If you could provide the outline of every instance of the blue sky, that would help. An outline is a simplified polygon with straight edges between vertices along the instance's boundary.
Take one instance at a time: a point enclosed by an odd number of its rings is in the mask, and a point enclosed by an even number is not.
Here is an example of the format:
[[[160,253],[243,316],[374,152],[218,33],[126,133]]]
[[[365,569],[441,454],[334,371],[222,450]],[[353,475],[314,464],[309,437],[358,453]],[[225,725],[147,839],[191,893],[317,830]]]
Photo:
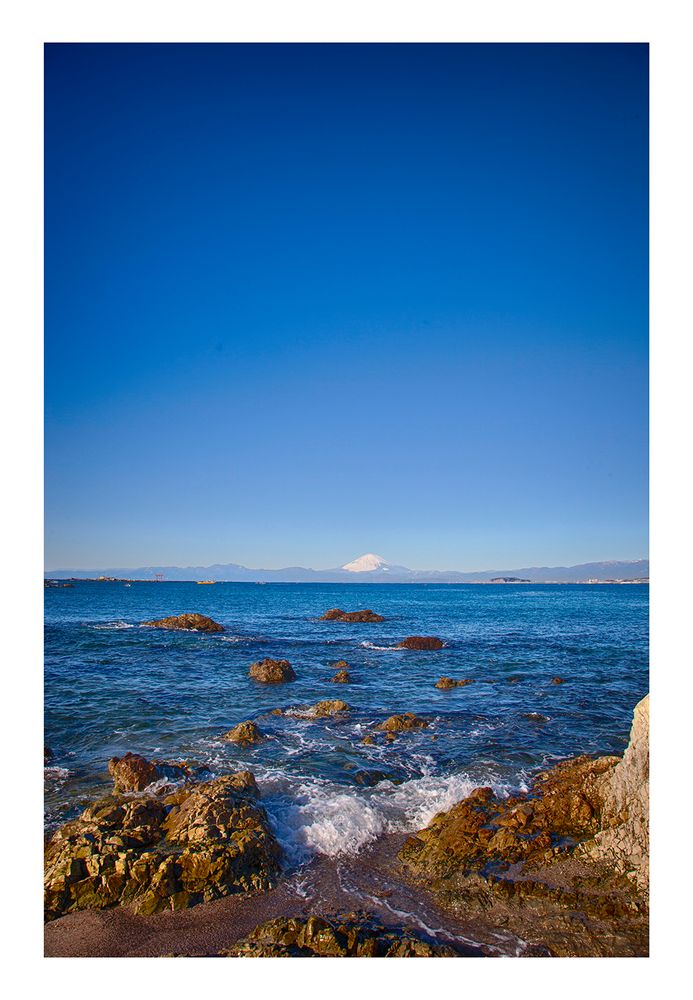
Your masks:
[[[47,45],[45,166],[46,564],[49,568],[238,562],[254,566],[336,566],[368,550],[410,567],[472,569],[640,557],[647,554],[648,205],[648,47],[636,45],[139,45]]]

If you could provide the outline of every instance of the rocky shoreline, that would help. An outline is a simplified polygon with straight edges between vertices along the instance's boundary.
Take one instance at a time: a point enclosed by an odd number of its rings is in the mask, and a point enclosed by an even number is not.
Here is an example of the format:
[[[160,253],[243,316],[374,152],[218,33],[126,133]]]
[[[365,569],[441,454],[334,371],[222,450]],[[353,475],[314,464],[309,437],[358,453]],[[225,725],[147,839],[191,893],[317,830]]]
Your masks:
[[[507,798],[481,786],[409,837],[387,835],[359,857],[316,861],[316,890],[305,892],[287,867],[252,772],[245,770],[214,777],[183,762],[148,760],[134,752],[108,761],[114,789],[53,833],[45,849],[46,954],[135,954],[97,936],[88,947],[83,940],[85,923],[105,928],[169,919],[180,922],[187,911],[186,927],[206,926],[223,903],[225,916],[217,947],[201,953],[232,956],[451,957],[478,954],[515,954],[557,956],[646,955],[648,951],[649,853],[649,700],[646,696],[635,708],[630,740],[623,757],[576,757],[536,775],[529,791]],[[406,740],[431,724],[409,710],[369,724],[362,742]],[[333,699],[275,709],[270,713],[298,719],[332,719],[352,712],[348,702]],[[266,658],[249,666],[248,684],[277,685],[297,679],[290,661]],[[184,614],[142,623],[151,628],[217,633],[225,627],[204,615]],[[246,719],[218,738],[243,745],[261,744],[266,736],[253,719]],[[173,928],[160,954],[200,954],[199,946]],[[375,623],[385,620],[370,609],[350,613],[334,608],[322,620]],[[395,648],[436,651],[445,645],[437,636],[409,636]],[[364,786],[395,779],[390,772],[361,770],[354,780]],[[443,691],[467,686],[473,679],[441,677],[435,686]],[[339,660],[332,681],[350,684],[349,663]]]
[[[325,912],[318,898],[308,898],[295,913],[276,912],[284,884],[281,850],[268,821],[253,774],[243,771],[205,781],[184,764],[148,761],[133,753],[109,762],[115,790],[56,831],[47,843],[45,868],[47,953],[92,953],[55,950],[55,942],[68,933],[60,924],[81,926],[88,913],[99,910],[144,919],[191,909],[203,911],[228,897],[246,897],[259,919],[249,928],[248,911],[218,955],[452,956],[477,952],[456,948],[454,930],[439,940],[386,911],[389,888],[354,896],[335,894],[336,910]],[[496,953],[482,947],[500,933],[524,944],[508,952],[539,955],[646,955],[648,950],[648,738],[649,702],[647,697],[636,706],[630,742],[623,757],[574,758],[538,775],[529,793],[501,799],[489,788],[480,788],[391,850],[381,876],[399,892],[424,894],[457,927],[473,928],[461,939],[479,941],[479,953]],[[380,724],[387,734],[427,724],[409,712]],[[345,702],[312,706],[316,712],[347,711]],[[352,905],[364,899],[380,900],[380,913]],[[175,953],[186,954],[184,934]]]

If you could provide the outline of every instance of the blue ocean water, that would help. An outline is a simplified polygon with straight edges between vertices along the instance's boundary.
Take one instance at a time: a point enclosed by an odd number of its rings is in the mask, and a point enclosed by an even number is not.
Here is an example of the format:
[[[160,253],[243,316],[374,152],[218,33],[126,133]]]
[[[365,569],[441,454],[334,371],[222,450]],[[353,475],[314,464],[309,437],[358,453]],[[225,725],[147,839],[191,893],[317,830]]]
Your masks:
[[[577,753],[621,753],[626,745],[633,707],[648,690],[648,587],[640,585],[396,585],[131,583],[76,582],[74,587],[45,590],[45,741],[55,755],[46,770],[46,816],[49,827],[78,812],[88,800],[111,789],[106,761],[129,750],[160,759],[185,760],[218,774],[241,768],[254,770],[270,816],[290,860],[298,864],[314,855],[354,852],[383,833],[418,829],[481,783],[504,791],[526,786],[534,771]],[[226,627],[223,634],[173,632],[139,627],[139,622],[187,611],[207,614]],[[361,743],[367,732],[391,713],[413,711],[431,721],[429,728],[401,735],[393,742]],[[248,677],[249,664],[266,656],[290,659],[298,680],[277,687],[258,684]],[[272,709],[315,702],[340,697],[353,707],[343,718],[315,719],[270,715]],[[344,624],[316,620],[334,606],[349,610],[371,608],[386,617],[382,624]],[[268,739],[246,749],[218,738],[232,726],[254,718]],[[390,648],[411,634],[438,635],[447,645],[434,653]],[[334,661],[347,660],[353,684],[331,684]],[[433,686],[440,676],[474,679],[475,683],[445,692]],[[358,784],[357,773],[370,768],[390,776],[371,788]],[[550,683],[558,674],[566,683]]]

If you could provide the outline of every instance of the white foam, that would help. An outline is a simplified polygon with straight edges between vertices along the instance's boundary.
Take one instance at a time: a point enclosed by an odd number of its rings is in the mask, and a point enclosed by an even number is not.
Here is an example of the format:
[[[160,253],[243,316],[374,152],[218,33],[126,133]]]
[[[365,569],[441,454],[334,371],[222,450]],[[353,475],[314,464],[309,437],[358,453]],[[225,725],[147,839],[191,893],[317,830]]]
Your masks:
[[[226,642],[234,644],[265,642],[268,641],[259,636],[226,635],[219,637],[219,641]]]
[[[64,781],[69,777],[70,773],[69,769],[56,766],[44,766],[44,777],[46,780],[57,781]]]
[[[360,646],[364,648],[381,651],[388,651],[402,653],[403,651],[401,647],[393,646],[384,646],[373,643],[366,640],[359,643]]]
[[[290,863],[303,864],[315,854],[334,856],[355,854],[385,833],[413,832],[426,826],[437,813],[450,808],[482,784],[490,785],[498,795],[507,795],[511,787],[494,781],[478,782],[463,774],[444,777],[430,775],[409,780],[399,785],[384,780],[374,789],[351,789],[320,779],[305,780],[297,787],[288,788],[272,779],[260,781],[265,806]]]
[[[106,623],[96,624],[89,627],[99,630],[112,630],[131,629],[137,626],[121,621],[111,621]]]

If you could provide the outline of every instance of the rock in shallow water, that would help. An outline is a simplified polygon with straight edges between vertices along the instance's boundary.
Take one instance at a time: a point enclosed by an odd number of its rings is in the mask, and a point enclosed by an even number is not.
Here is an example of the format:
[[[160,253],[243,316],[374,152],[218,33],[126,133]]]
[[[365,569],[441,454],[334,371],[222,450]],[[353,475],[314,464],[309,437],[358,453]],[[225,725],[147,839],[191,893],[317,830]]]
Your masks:
[[[451,946],[431,943],[409,930],[387,928],[363,915],[350,914],[340,917],[276,918],[256,927],[249,936],[221,954],[231,957],[455,957],[461,953]]]
[[[196,631],[210,633],[224,632],[224,627],[210,618],[201,614],[189,613],[165,618],[158,620],[147,621],[142,623],[143,626],[154,627],[172,630],[183,630]]]
[[[429,651],[443,649],[445,644],[440,638],[433,636],[409,636],[397,645],[395,648],[401,648],[405,649]]]
[[[248,720],[237,725],[225,734],[222,738],[227,741],[243,744],[255,744],[261,742],[263,738],[263,734],[257,725],[252,721]]]
[[[274,660],[270,658],[266,658],[261,661],[256,662],[251,665],[249,669],[249,676],[258,682],[270,684],[282,683],[295,680],[296,675],[289,661],[284,659],[280,660]]]
[[[456,680],[448,677],[441,677],[435,685],[435,687],[441,690],[449,690],[458,687],[466,686],[473,683],[473,679],[460,679]]]
[[[319,620],[328,621],[366,623],[377,623],[385,621],[384,617],[376,613],[369,609],[360,610],[352,612],[346,612],[338,608],[333,608],[324,613]]]
[[[391,733],[428,727],[429,723],[423,719],[410,712],[393,715],[378,725],[375,729]]]
[[[73,910],[108,907],[120,903],[132,903],[138,913],[148,914],[164,910],[177,910],[235,893],[271,889],[279,871],[280,849],[259,801],[256,781],[250,772],[241,772],[199,784],[186,786],[164,797],[110,795],[90,805],[79,818],[62,826],[49,841],[45,855],[45,911],[48,920]]]

